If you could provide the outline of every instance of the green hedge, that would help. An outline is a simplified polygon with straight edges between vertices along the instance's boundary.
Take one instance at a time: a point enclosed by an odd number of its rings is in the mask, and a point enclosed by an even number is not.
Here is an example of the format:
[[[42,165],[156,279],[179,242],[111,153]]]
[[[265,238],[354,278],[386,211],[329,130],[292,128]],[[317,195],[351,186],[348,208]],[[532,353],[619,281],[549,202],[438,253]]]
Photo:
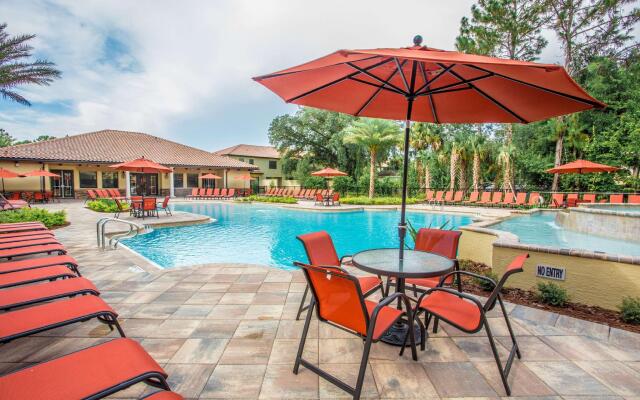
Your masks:
[[[365,196],[359,196],[357,197],[345,197],[340,200],[341,204],[364,205],[401,205],[401,197],[374,197],[372,200]],[[416,204],[424,200],[419,198],[407,198],[407,204]]]
[[[48,228],[65,225],[66,223],[66,213],[64,210],[52,212],[42,208],[21,208],[23,209],[0,212],[0,223],[6,223],[25,222],[38,221],[43,223]]]
[[[114,213],[118,211],[118,208],[114,200],[101,199],[97,200],[89,201],[86,205],[86,207],[92,210],[97,212]],[[122,203],[123,209],[128,210],[129,206],[127,203]]]
[[[252,196],[238,198],[236,201],[243,202],[255,202],[274,203],[278,203],[293,204],[297,203],[297,199],[290,197],[267,197],[263,196],[251,195]]]

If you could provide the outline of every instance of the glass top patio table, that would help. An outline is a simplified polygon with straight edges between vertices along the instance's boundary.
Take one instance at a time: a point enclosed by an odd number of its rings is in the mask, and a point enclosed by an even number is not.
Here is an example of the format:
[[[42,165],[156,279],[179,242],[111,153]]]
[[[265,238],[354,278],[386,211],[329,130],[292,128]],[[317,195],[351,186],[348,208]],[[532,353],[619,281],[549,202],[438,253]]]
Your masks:
[[[453,270],[454,264],[453,260],[447,258],[433,253],[428,252],[405,249],[402,261],[399,258],[399,248],[383,248],[379,249],[366,250],[353,255],[352,260],[354,266],[360,269],[374,274],[394,277],[399,278],[426,278],[440,276]]]

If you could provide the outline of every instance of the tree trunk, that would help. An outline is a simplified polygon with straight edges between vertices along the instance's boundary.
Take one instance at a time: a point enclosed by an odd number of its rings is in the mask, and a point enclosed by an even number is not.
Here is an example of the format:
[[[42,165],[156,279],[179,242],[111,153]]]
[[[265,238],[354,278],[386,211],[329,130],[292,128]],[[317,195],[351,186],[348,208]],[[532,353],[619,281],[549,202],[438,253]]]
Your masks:
[[[511,168],[512,162],[510,153],[508,154],[505,163],[503,174],[503,190],[509,190],[513,191],[512,176],[512,172]],[[513,130],[513,124],[507,124],[506,128],[505,143],[506,146],[508,151],[512,142]]]
[[[370,172],[369,193],[369,199],[372,199],[374,197],[375,187],[375,167],[376,155],[376,151],[372,149],[370,152]]]
[[[554,166],[557,167],[561,164],[562,160],[563,146],[564,135],[564,131],[560,131],[560,132],[556,141],[555,156]],[[559,174],[554,174],[553,182],[552,184],[551,191],[557,191],[559,187]]]
[[[450,190],[454,190],[455,188],[456,176],[456,171],[458,159],[458,156],[455,150],[451,152],[450,161]]]
[[[424,176],[425,190],[429,190],[431,187],[431,177],[429,165],[426,163],[425,162],[424,172]]]
[[[463,161],[458,163],[458,188],[462,190],[466,190],[467,186],[466,167],[466,162]]]
[[[480,157],[477,151],[475,151],[473,157],[473,189],[474,191],[478,191],[479,187],[480,171]]]

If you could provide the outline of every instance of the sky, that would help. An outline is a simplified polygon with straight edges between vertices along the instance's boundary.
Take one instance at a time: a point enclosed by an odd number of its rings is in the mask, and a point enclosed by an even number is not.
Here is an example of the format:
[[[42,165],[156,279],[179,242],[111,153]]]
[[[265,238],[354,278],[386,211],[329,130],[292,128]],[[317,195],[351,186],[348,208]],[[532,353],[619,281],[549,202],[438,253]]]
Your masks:
[[[453,50],[461,17],[468,15],[473,0],[435,1],[326,0],[320,1],[283,0],[135,0],[0,0],[0,22],[6,22],[9,34],[33,33],[38,36],[32,41],[36,56],[55,62],[64,75],[48,87],[26,87],[19,92],[34,104],[29,108],[0,98],[0,126],[18,139],[32,139],[41,135],[61,136],[105,129],[140,131],[211,151],[241,143],[267,145],[269,124],[276,115],[295,112],[297,106],[284,104],[280,98],[250,78],[303,63],[343,48],[409,47],[415,34],[422,34],[426,46]],[[561,50],[552,44],[542,53],[541,62],[559,62]]]

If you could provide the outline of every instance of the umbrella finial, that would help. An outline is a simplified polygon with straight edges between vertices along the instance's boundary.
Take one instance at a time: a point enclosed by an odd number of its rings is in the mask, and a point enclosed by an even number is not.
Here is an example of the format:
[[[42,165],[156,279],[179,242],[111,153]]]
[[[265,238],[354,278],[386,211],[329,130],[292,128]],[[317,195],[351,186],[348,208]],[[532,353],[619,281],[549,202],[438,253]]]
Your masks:
[[[423,37],[420,35],[416,35],[415,37],[414,35],[413,41],[414,45],[419,46],[421,46],[423,41]]]

